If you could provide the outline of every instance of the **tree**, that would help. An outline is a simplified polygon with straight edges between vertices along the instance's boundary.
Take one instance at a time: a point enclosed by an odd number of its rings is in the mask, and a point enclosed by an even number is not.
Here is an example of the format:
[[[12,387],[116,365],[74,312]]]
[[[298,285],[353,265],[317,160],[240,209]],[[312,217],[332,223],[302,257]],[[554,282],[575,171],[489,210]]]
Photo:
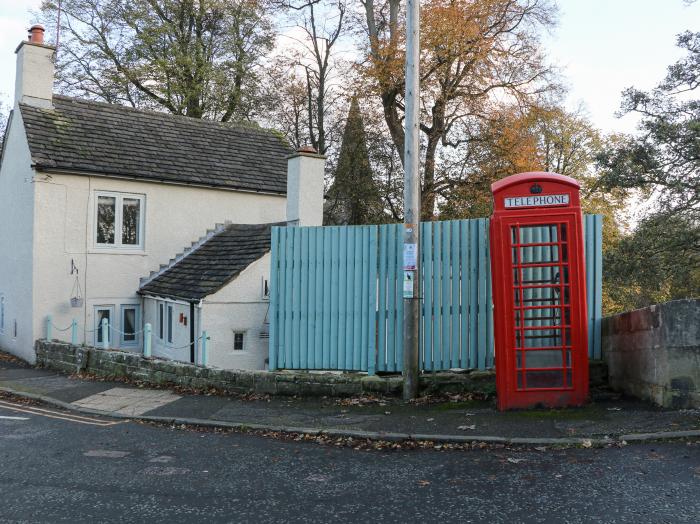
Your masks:
[[[632,233],[624,235],[610,248],[604,251],[604,288],[606,301],[604,305],[606,313],[611,313],[640,308],[652,304],[680,298],[695,297],[700,296],[700,226],[684,215],[673,215],[653,214],[640,222]]]
[[[1,100],[0,101],[0,151],[2,151],[3,146],[5,137],[7,132],[7,128],[9,123],[10,107]]]
[[[438,176],[437,165],[440,160],[440,149],[457,149],[470,142],[473,129],[499,105],[499,100],[510,100],[524,106],[531,104],[538,96],[551,89],[551,71],[545,64],[539,48],[538,31],[553,23],[553,8],[544,0],[424,0],[421,23],[421,128],[423,147],[422,213],[424,219],[433,219],[439,193],[454,184],[454,180]],[[367,34],[365,74],[381,101],[385,121],[398,153],[402,158],[404,145],[403,112],[403,93],[404,35],[399,0],[361,0],[365,13],[365,29]]]
[[[285,36],[292,43],[277,60],[274,86],[285,95],[278,98],[277,112],[289,113],[293,118],[283,117],[287,124],[287,132],[291,134],[291,142],[298,137],[304,137],[304,143],[312,146],[321,154],[327,154],[335,144],[341,118],[335,118],[339,103],[344,97],[343,83],[347,83],[350,71],[336,55],[336,47],[346,32],[347,9],[346,0],[276,0],[277,5],[285,9],[296,30],[289,31]],[[342,79],[336,78],[339,72]]]
[[[197,118],[210,118],[224,121],[253,118],[260,111],[259,80],[263,59],[273,46],[274,32],[265,6],[257,0],[63,0],[57,70],[59,90],[68,94],[138,107],[148,107]],[[55,0],[45,0],[41,9],[47,25],[56,26],[57,4]]]
[[[556,105],[549,104],[522,109],[517,106],[504,108],[482,122],[470,147],[471,154],[460,158],[451,165],[447,164],[441,169],[451,169],[455,173],[449,173],[444,177],[460,181],[451,188],[452,194],[440,193],[442,200],[440,212],[442,218],[460,218],[486,216],[492,212],[490,185],[501,178],[518,172],[535,171],[555,172],[576,178],[582,185],[583,204],[587,212],[605,213],[610,219],[605,222],[611,225],[610,234],[618,229],[618,214],[624,205],[624,191],[603,192],[596,184],[598,177],[593,170],[595,159],[604,141],[581,111],[568,112]]]
[[[340,152],[332,184],[327,194],[326,222],[336,224],[369,224],[383,221],[383,206],[379,195],[379,191],[371,168],[363,119],[357,97],[355,95],[351,101],[343,136]]]
[[[700,220],[700,99],[692,99],[691,95],[700,85],[700,33],[686,32],[678,36],[678,46],[688,51],[688,56],[669,67],[667,77],[651,92],[644,92],[631,87],[623,93],[622,114],[635,113],[641,116],[639,127],[641,134],[627,139],[614,148],[603,152],[598,158],[599,164],[604,173],[601,183],[606,187],[640,191],[651,197],[652,207],[655,212],[669,216],[682,216],[697,224]]]
[[[599,184],[604,188],[635,192],[649,199],[642,208],[643,216],[633,232],[624,236],[605,258],[608,288],[616,290],[616,304],[618,309],[638,308],[659,301],[700,295],[700,100],[691,97],[700,84],[700,33],[686,32],[678,36],[678,45],[687,51],[687,56],[669,67],[665,79],[650,93],[631,88],[623,93],[622,113],[635,113],[641,116],[638,136],[625,138],[599,155],[598,162],[603,174]]]

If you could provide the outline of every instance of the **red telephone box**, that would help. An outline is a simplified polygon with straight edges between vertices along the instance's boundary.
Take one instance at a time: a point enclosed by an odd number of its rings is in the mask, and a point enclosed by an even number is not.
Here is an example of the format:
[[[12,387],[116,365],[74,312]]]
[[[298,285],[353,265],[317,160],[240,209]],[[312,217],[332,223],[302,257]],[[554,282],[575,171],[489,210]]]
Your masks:
[[[583,228],[578,181],[555,173],[531,172],[512,175],[493,184],[494,212],[490,222],[490,230],[497,393],[499,410],[540,406],[552,407],[584,404],[588,396],[588,358],[586,288]]]

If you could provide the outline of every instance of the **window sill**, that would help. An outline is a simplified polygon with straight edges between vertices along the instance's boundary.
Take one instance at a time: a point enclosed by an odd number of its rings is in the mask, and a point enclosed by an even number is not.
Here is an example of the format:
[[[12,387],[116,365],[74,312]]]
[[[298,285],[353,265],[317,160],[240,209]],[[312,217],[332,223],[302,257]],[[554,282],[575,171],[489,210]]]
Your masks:
[[[121,255],[128,255],[143,256],[147,256],[145,249],[141,248],[122,248],[100,247],[93,247],[88,250],[88,254],[98,254]]]

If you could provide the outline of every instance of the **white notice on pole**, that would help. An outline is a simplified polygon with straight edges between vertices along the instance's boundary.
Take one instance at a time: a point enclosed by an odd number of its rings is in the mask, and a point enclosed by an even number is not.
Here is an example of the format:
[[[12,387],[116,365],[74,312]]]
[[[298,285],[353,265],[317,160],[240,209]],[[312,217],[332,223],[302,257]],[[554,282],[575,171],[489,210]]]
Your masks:
[[[412,271],[404,271],[403,288],[403,298],[413,298],[413,281],[415,277],[415,273]]]
[[[405,243],[403,253],[403,271],[413,271],[417,269],[417,243]]]

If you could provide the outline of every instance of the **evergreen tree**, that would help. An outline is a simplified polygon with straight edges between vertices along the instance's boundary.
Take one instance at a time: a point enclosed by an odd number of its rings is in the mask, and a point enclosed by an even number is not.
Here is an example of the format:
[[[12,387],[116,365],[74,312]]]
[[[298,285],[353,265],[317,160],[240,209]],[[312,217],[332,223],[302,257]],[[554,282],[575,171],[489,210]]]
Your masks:
[[[351,101],[337,165],[334,175],[334,179],[327,196],[326,222],[330,224],[347,224],[351,225],[375,223],[382,221],[382,205],[377,185],[375,181],[370,163],[364,124],[357,97],[354,96]]]

